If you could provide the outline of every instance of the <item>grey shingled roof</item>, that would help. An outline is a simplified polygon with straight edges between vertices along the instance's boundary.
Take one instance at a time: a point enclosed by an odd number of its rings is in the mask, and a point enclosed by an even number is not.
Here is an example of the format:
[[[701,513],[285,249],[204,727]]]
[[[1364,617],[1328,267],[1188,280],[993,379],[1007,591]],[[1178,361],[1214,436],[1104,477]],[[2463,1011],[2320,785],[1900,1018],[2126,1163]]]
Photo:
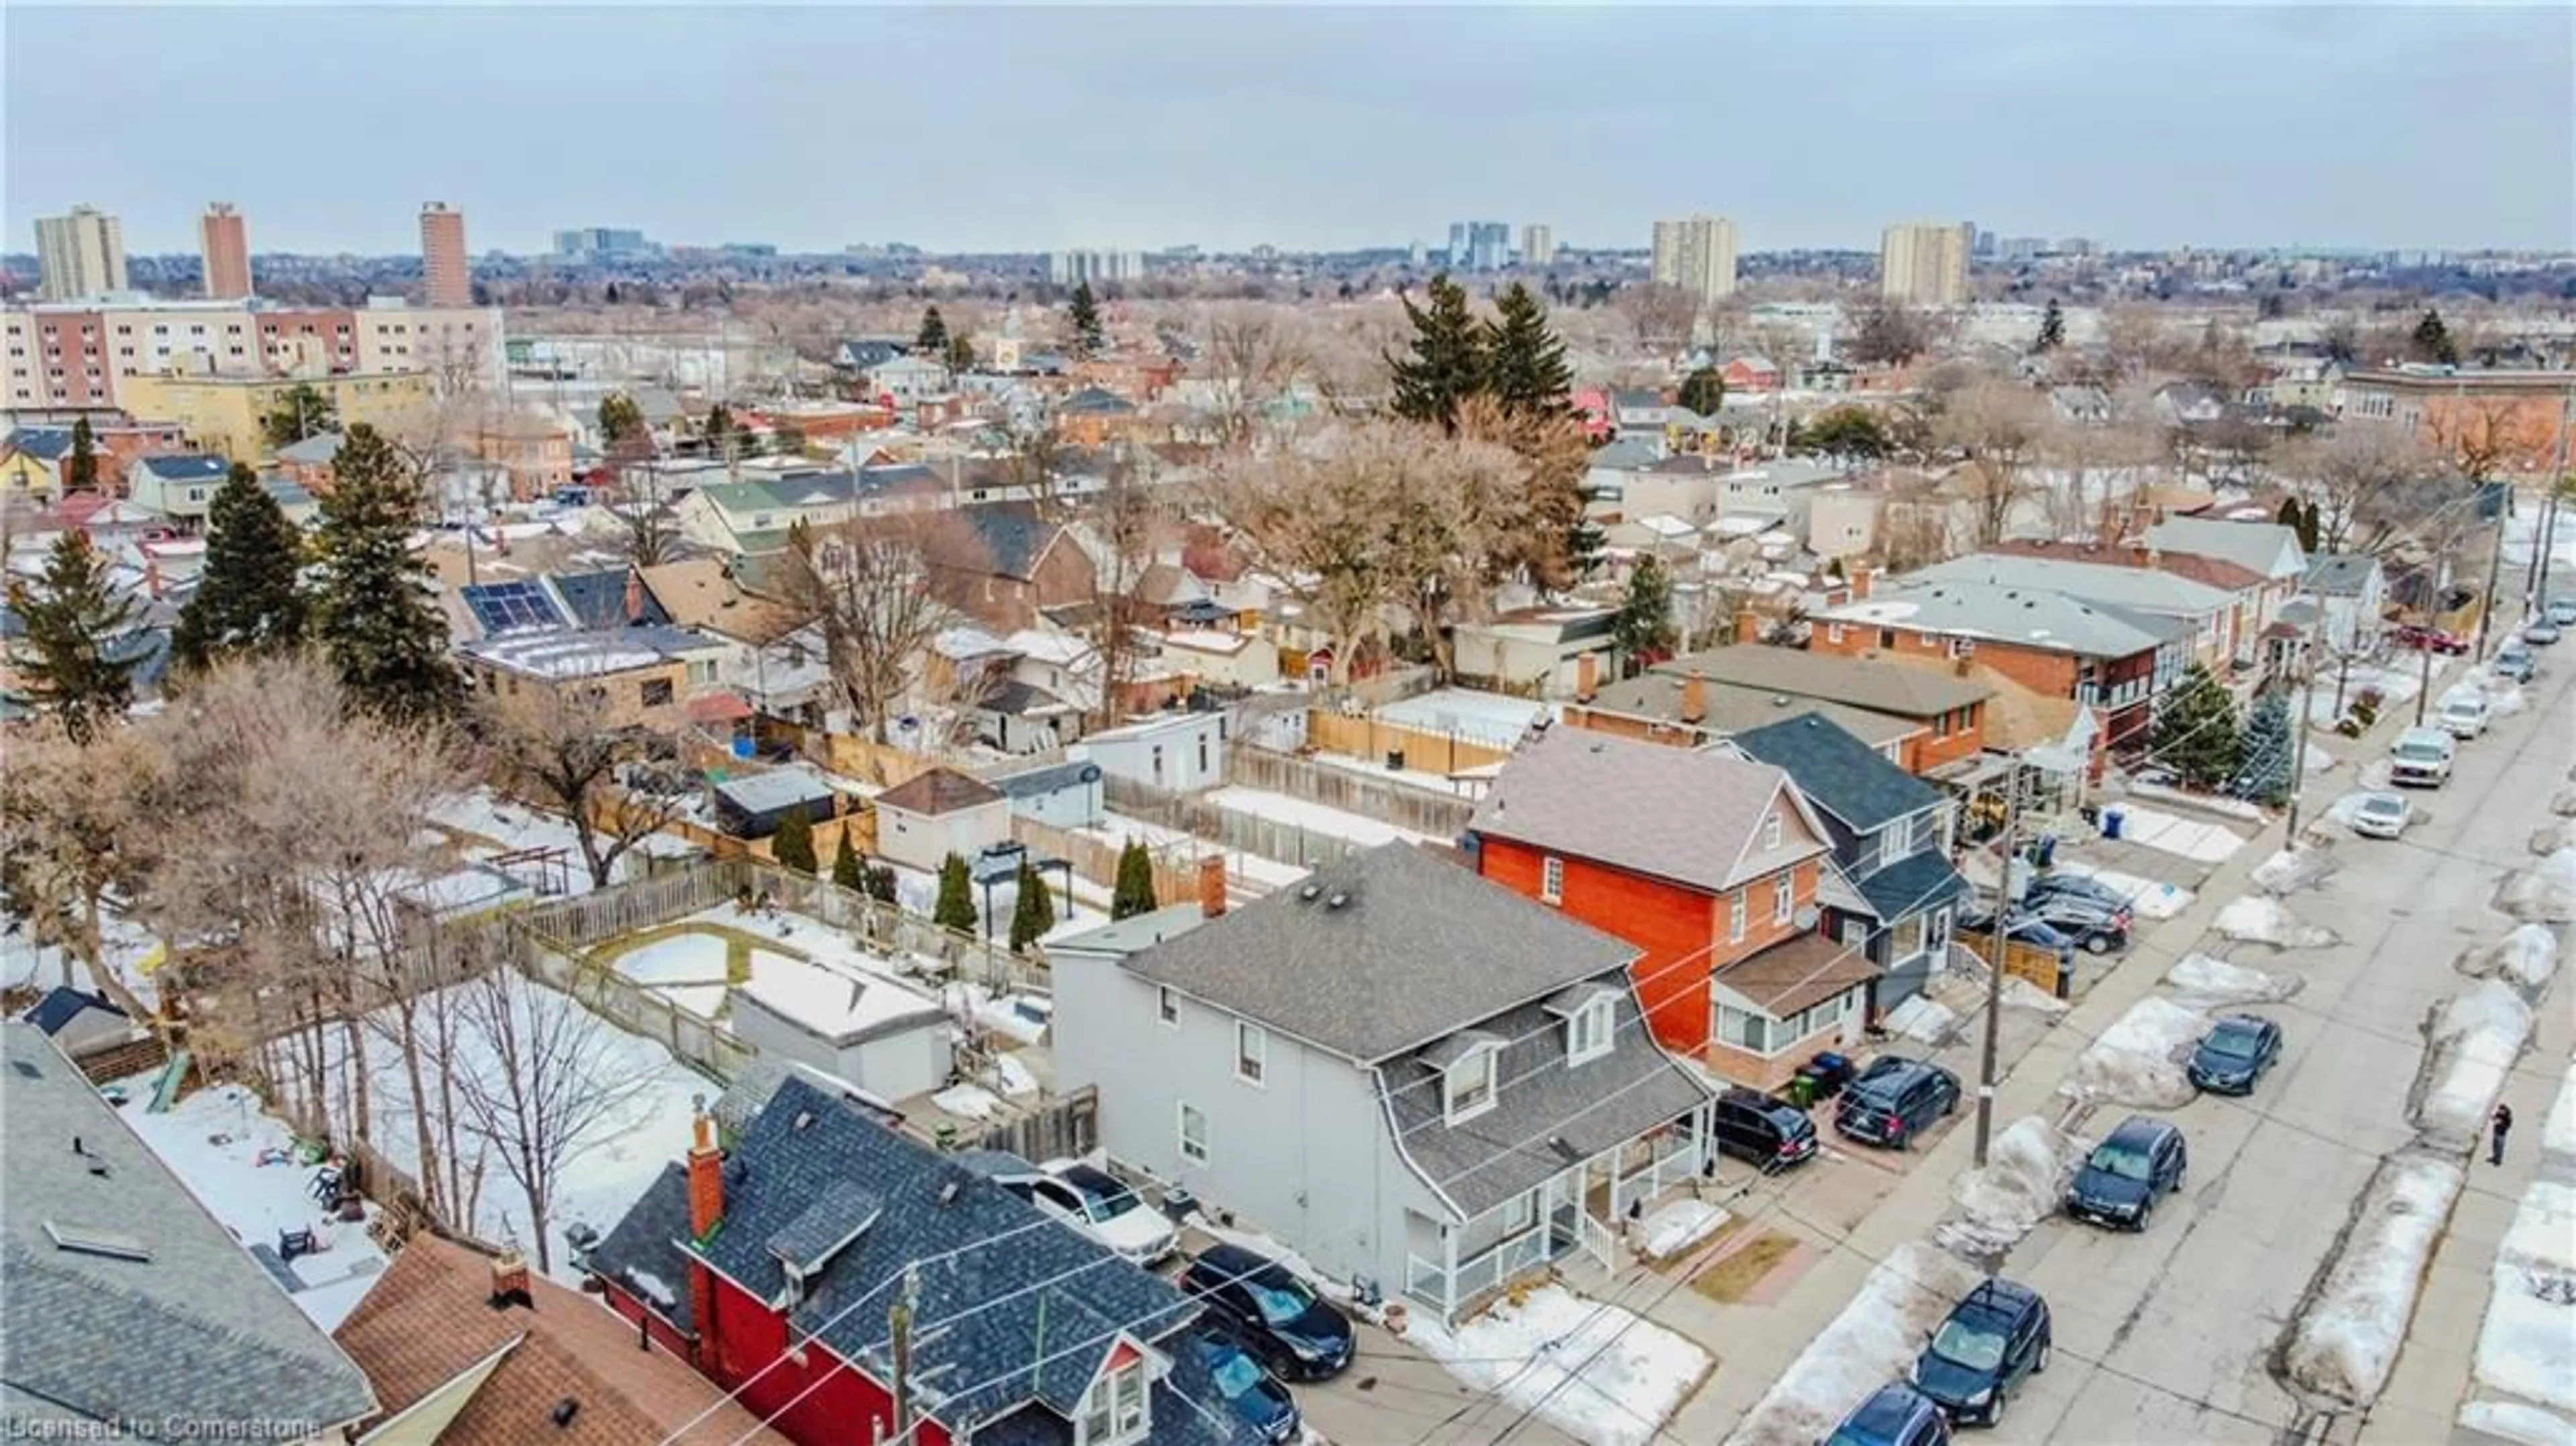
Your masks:
[[[1918,852],[1885,867],[1858,882],[1856,887],[1882,921],[1891,923],[1966,895],[1968,887],[1964,878],[1937,849]]]
[[[2282,576],[2283,559],[2303,557],[2294,531],[2276,522],[2234,521],[2219,518],[2171,517],[2152,525],[2143,536],[2147,546],[2165,551],[2219,558],[2268,578]]]
[[[1480,1023],[1479,1031],[1508,1041],[1496,1059],[1497,1099],[1493,1109],[1455,1125],[1443,1122],[1443,1094],[1435,1079],[1443,1051],[1435,1044],[1379,1068],[1404,1152],[1420,1173],[1467,1216],[1479,1214],[1563,1171],[1572,1163],[1616,1146],[1655,1126],[1681,1119],[1706,1098],[1709,1091],[1655,1046],[1622,973],[1610,972],[1597,980],[1615,994],[1612,1050],[1579,1066],[1567,1064],[1563,1022],[1545,1000],[1526,1003]],[[1573,1159],[1549,1143],[1563,1139]]]
[[[1834,815],[1855,833],[1869,833],[1896,819],[1938,805],[1939,791],[1885,758],[1880,752],[1818,713],[1812,712],[1734,736],[1733,744],[1757,760],[1785,770],[1812,802]]]
[[[2322,554],[2310,559],[2305,586],[2310,593],[2327,596],[2358,596],[2368,578],[2378,565],[2377,559],[2365,554]]]
[[[102,1421],[302,1419],[326,1428],[356,1421],[378,1408],[361,1371],[281,1289],[247,1249],[218,1223],[40,1031],[20,1020],[0,1023],[8,1069],[0,1078],[0,1116],[5,1116],[5,1210],[0,1224],[0,1433],[12,1435]],[[47,1226],[111,1232],[142,1242],[152,1258],[137,1262],[63,1249]]]
[[[988,777],[985,781],[1009,798],[1020,799],[1041,797],[1064,789],[1082,787],[1098,782],[1103,775],[1098,764],[1087,761],[1075,760]]]
[[[919,1267],[913,1373],[929,1386],[923,1406],[952,1430],[970,1413],[981,1423],[1040,1405],[1058,1429],[1027,1439],[1070,1443],[1070,1418],[1121,1329],[1146,1343],[1167,1342],[1199,1315],[1196,1301],[1077,1231],[1048,1222],[1028,1204],[954,1158],[914,1143],[791,1074],[743,1128],[726,1162],[725,1214],[703,1251],[714,1270],[763,1299],[779,1299],[786,1281],[774,1242],[802,1248],[826,1232],[809,1210],[860,1181],[872,1202],[848,1193],[829,1223],[843,1226],[877,1204],[873,1219],[807,1279],[791,1327],[873,1374],[889,1373],[886,1307],[908,1267]],[[589,1255],[589,1267],[610,1281],[654,1278],[685,1298],[689,1267],[685,1169],[674,1165]],[[1173,1350],[1174,1371],[1155,1387],[1153,1441],[1161,1446],[1250,1446],[1254,1435],[1226,1406],[1192,1351]],[[664,1312],[685,1326],[685,1299]]]
[[[1125,961],[1137,975],[1363,1063],[1374,1063],[1427,1046],[1455,1032],[1630,962],[1640,951],[1481,878],[1412,844],[1396,843],[1362,851],[1321,868],[1303,885],[1283,889]]]
[[[1696,672],[1715,680],[1745,687],[1845,704],[1853,707],[1910,718],[1929,718],[1991,698],[1995,689],[1977,681],[1876,665],[1861,660],[1758,644],[1720,647],[1677,657],[1655,666],[1655,673],[1685,675]]]
[[[1824,610],[1815,618],[1829,626],[1836,623],[1865,627],[1887,626],[1973,640],[1988,639],[2044,651],[2117,660],[2155,649],[2165,631],[2149,626],[2144,615],[2090,603],[2051,589],[2001,586],[1982,582],[1950,580],[1913,585],[1883,584],[1867,599]],[[1882,669],[1891,676],[1912,674],[1912,670]]]
[[[1470,830],[1712,891],[1731,887],[1735,869],[1770,806],[1791,797],[1781,769],[1722,751],[1686,749],[1581,729],[1556,729],[1506,762],[1471,818]]]
[[[2169,572],[2094,562],[1994,553],[1966,556],[1932,564],[1906,576],[1907,583],[1978,582],[2002,587],[2052,590],[2090,604],[2167,615],[2194,616],[2222,611],[2235,602],[2231,592]]]
[[[1915,718],[1790,693],[1705,678],[1702,697],[1705,712],[1698,726],[1715,735],[1736,734],[1800,714],[1821,713],[1871,745],[1883,745],[1924,731],[1926,725]],[[1601,687],[1586,707],[1602,713],[1679,725],[1687,680],[1682,674],[1655,671]]]

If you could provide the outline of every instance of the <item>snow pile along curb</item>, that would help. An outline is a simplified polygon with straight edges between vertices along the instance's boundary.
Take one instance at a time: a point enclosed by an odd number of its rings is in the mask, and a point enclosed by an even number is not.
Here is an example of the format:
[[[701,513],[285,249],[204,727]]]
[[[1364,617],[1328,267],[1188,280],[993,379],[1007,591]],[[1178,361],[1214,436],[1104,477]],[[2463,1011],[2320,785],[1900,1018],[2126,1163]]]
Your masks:
[[[2248,895],[2224,906],[2212,923],[2219,935],[2235,942],[2264,944],[2277,949],[2328,947],[2340,941],[2335,931],[2319,926],[2303,924],[2275,899]]]
[[[2526,1191],[2492,1269],[2492,1294],[2477,1346],[2475,1372],[2478,1383],[2488,1390],[2544,1404],[2556,1411],[2576,1416],[2576,1189],[2552,1181],[2535,1181]]]
[[[2505,879],[2494,904],[2499,910],[2520,921],[2563,924],[2576,920],[2576,848],[2564,848],[2554,851],[2530,869],[2515,871]]]
[[[2455,964],[2459,972],[2474,978],[2497,978],[2515,987],[2528,1000],[2536,1000],[2555,972],[2558,950],[2556,936],[2544,925],[2526,922],[2493,943],[2465,949]]]
[[[2056,1209],[2085,1146],[2083,1141],[2059,1131],[2039,1116],[2018,1119],[1994,1139],[1987,1166],[1963,1172],[1954,1183],[1952,1193],[1956,1208],[1934,1229],[1933,1242],[1962,1257],[1991,1266]]]
[[[2138,1108],[2170,1109],[2189,1103],[2196,1093],[2186,1074],[2184,1060],[2206,1027],[2206,1015],[2163,998],[2151,997],[2139,1000],[2093,1042],[2078,1059],[2064,1090],[2079,1099],[2112,1102]]]
[[[2372,1403],[2382,1389],[2407,1331],[2430,1259],[2466,1177],[2458,1162],[2410,1152],[2384,1161],[2369,1181],[2342,1244],[2326,1263],[2320,1284],[2296,1313],[2280,1359],[2290,1385],[2322,1399],[2359,1409]]]
[[[1507,1301],[1451,1332],[1418,1319],[1407,1336],[1470,1388],[1495,1392],[1509,1406],[1539,1414],[1561,1430],[1598,1446],[1643,1446],[1658,1434],[1666,1417],[1703,1381],[1713,1362],[1690,1340],[1615,1306],[1586,1299],[1552,1284],[1532,1292],[1518,1307]]]
[[[2276,852],[2257,865],[2250,876],[2250,884],[2260,892],[2277,897],[2318,884],[2340,867],[2339,862],[2322,846],[2285,849]]]
[[[1826,1436],[1843,1416],[1886,1381],[1903,1379],[1925,1341],[1954,1303],[1983,1278],[1976,1268],[1928,1244],[1910,1240],[1890,1252],[1871,1272],[1855,1295],[1776,1380],[1727,1439],[1729,1446],[1808,1446]],[[1587,1429],[1575,1433],[1584,1440],[1600,1440]]]
[[[2488,978],[2473,985],[2431,1011],[2426,1026],[2428,1046],[2410,1098],[2409,1117],[2428,1145],[2462,1155],[2475,1149],[2511,1069],[2528,1040],[2532,1026],[2531,1010],[2513,989],[2500,981]]]
[[[2167,973],[2163,982],[2189,997],[2218,1004],[2238,1004],[2283,1001],[2297,994],[2305,985],[2301,976],[2258,969],[2195,952],[2178,961]]]

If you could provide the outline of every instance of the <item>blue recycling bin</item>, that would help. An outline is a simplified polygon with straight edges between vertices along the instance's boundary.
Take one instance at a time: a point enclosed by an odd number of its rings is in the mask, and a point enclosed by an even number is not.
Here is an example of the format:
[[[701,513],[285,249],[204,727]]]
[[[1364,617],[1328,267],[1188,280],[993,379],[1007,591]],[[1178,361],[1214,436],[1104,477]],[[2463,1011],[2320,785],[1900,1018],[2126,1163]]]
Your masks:
[[[2101,815],[2101,827],[2103,838],[2110,840],[2117,840],[2121,838],[2125,815],[2123,810],[2115,807],[2103,808]]]
[[[2032,860],[2035,866],[2044,870],[2052,867],[2057,840],[2053,835],[2044,835],[2034,842]]]

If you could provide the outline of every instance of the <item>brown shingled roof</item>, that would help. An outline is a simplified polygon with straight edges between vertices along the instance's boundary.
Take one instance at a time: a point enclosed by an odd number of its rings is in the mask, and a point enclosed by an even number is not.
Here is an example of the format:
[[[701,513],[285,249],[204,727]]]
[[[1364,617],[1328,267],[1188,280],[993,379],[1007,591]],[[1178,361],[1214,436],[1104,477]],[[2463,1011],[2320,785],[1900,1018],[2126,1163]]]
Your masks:
[[[879,796],[877,805],[924,816],[939,816],[998,801],[1006,797],[1001,792],[980,780],[947,768],[934,768]]]
[[[531,1307],[491,1305],[490,1259],[469,1247],[424,1234],[415,1236],[333,1337],[368,1376],[389,1418],[419,1404],[479,1363],[500,1353],[499,1363],[434,1440],[441,1446],[629,1446],[666,1437],[712,1406],[717,1408],[700,1428],[710,1438],[779,1446],[790,1444],[681,1361],[660,1350],[641,1349],[637,1329],[599,1301],[530,1272]],[[566,1399],[579,1404],[570,1422],[558,1427],[553,1414]]]
[[[1716,972],[1714,982],[1778,1019],[1787,1017],[1876,977],[1881,971],[1862,953],[1812,932],[1777,944]]]

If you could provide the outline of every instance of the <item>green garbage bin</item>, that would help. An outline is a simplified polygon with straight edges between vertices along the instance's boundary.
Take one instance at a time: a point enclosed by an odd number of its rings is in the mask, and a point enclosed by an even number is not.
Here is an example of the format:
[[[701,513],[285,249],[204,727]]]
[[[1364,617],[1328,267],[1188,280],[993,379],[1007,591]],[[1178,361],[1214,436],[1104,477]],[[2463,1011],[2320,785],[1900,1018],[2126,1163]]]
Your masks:
[[[1817,1081],[1812,1075],[1801,1073],[1794,1076],[1788,1085],[1788,1097],[1800,1109],[1810,1109],[1815,1101]]]

